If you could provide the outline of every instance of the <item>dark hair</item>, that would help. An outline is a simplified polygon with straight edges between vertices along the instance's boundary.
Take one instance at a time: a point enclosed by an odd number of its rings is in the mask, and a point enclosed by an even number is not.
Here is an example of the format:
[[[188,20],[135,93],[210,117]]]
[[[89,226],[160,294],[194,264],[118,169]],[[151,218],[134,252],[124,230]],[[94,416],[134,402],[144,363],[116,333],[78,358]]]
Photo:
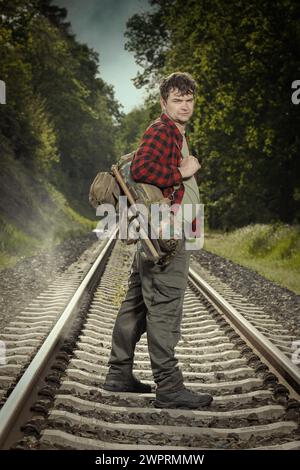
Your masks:
[[[185,72],[175,72],[162,79],[160,83],[160,94],[162,98],[166,101],[172,89],[178,89],[182,95],[189,94],[195,94],[196,88],[196,83],[191,75]]]

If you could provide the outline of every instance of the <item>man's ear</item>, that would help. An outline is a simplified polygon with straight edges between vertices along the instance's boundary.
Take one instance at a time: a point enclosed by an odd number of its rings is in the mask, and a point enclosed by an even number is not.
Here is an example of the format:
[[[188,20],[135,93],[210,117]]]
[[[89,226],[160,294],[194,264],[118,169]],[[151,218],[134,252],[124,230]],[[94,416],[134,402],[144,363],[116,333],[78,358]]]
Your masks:
[[[160,102],[162,110],[165,111],[166,109],[166,103],[162,97],[160,97]]]

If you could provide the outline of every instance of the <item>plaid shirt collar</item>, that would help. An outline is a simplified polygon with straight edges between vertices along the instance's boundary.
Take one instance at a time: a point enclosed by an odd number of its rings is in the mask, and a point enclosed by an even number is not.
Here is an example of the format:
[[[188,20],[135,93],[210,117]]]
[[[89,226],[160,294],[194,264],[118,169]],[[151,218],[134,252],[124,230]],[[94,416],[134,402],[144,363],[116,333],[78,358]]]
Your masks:
[[[164,113],[162,113],[160,117],[160,120],[165,124],[174,132],[176,139],[180,144],[180,148],[182,144],[183,137],[182,133],[181,133],[175,123],[172,119],[170,119],[168,115]]]

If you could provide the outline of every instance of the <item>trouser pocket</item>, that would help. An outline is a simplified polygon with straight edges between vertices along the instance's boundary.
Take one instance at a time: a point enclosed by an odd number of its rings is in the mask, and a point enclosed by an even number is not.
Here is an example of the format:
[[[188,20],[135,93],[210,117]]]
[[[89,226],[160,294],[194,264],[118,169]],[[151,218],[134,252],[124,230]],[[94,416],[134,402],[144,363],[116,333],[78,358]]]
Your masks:
[[[180,338],[180,328],[182,316],[182,310],[185,288],[185,280],[181,277],[171,276],[166,279],[153,278],[153,290],[152,295],[151,310],[149,313],[152,317],[153,322],[155,322],[158,336],[161,336],[161,340],[166,343],[172,350],[176,345]]]

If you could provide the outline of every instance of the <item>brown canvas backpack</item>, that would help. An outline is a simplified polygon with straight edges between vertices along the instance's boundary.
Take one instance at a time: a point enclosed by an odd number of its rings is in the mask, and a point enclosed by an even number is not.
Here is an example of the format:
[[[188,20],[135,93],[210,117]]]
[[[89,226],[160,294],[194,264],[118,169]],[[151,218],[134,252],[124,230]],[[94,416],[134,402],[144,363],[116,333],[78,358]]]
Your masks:
[[[90,188],[89,199],[90,203],[96,208],[100,203],[109,203],[117,207],[118,199],[120,195],[127,195],[130,205],[137,203],[145,205],[148,208],[149,220],[151,224],[150,210],[150,206],[154,203],[171,205],[170,199],[164,197],[161,189],[151,184],[136,182],[131,178],[130,168],[135,152],[122,156],[116,164],[112,166],[112,173],[104,172],[98,173]],[[159,257],[158,263],[163,265],[167,264],[180,248],[181,244],[181,240],[170,239],[164,240],[159,238],[158,240],[151,240]],[[149,246],[145,245],[145,251],[149,253],[149,257],[153,257],[149,251]],[[132,243],[132,240],[128,239],[125,243]]]
[[[116,164],[136,203],[142,203],[149,207],[152,202],[170,203],[170,199],[164,198],[162,191],[157,187],[151,184],[135,182],[131,177],[130,172],[130,166],[135,153],[133,152],[126,155],[122,156]],[[115,178],[112,172],[99,172],[92,183],[89,192],[89,202],[95,209],[99,204],[108,203],[112,204],[116,207],[118,201],[118,197],[122,194],[120,187]]]
[[[116,207],[118,200],[118,198],[121,193],[119,186],[116,181],[114,177],[111,173],[107,172],[99,172],[96,176],[94,180],[91,185],[89,193],[89,201],[91,205],[95,208],[100,204],[107,203],[112,204]]]
[[[171,203],[170,199],[164,197],[161,189],[156,186],[152,184],[143,183],[134,181],[132,177],[131,178],[130,168],[135,152],[132,152],[121,157],[116,165],[136,203],[140,203],[144,204],[148,209],[151,203],[164,203],[169,204]]]

